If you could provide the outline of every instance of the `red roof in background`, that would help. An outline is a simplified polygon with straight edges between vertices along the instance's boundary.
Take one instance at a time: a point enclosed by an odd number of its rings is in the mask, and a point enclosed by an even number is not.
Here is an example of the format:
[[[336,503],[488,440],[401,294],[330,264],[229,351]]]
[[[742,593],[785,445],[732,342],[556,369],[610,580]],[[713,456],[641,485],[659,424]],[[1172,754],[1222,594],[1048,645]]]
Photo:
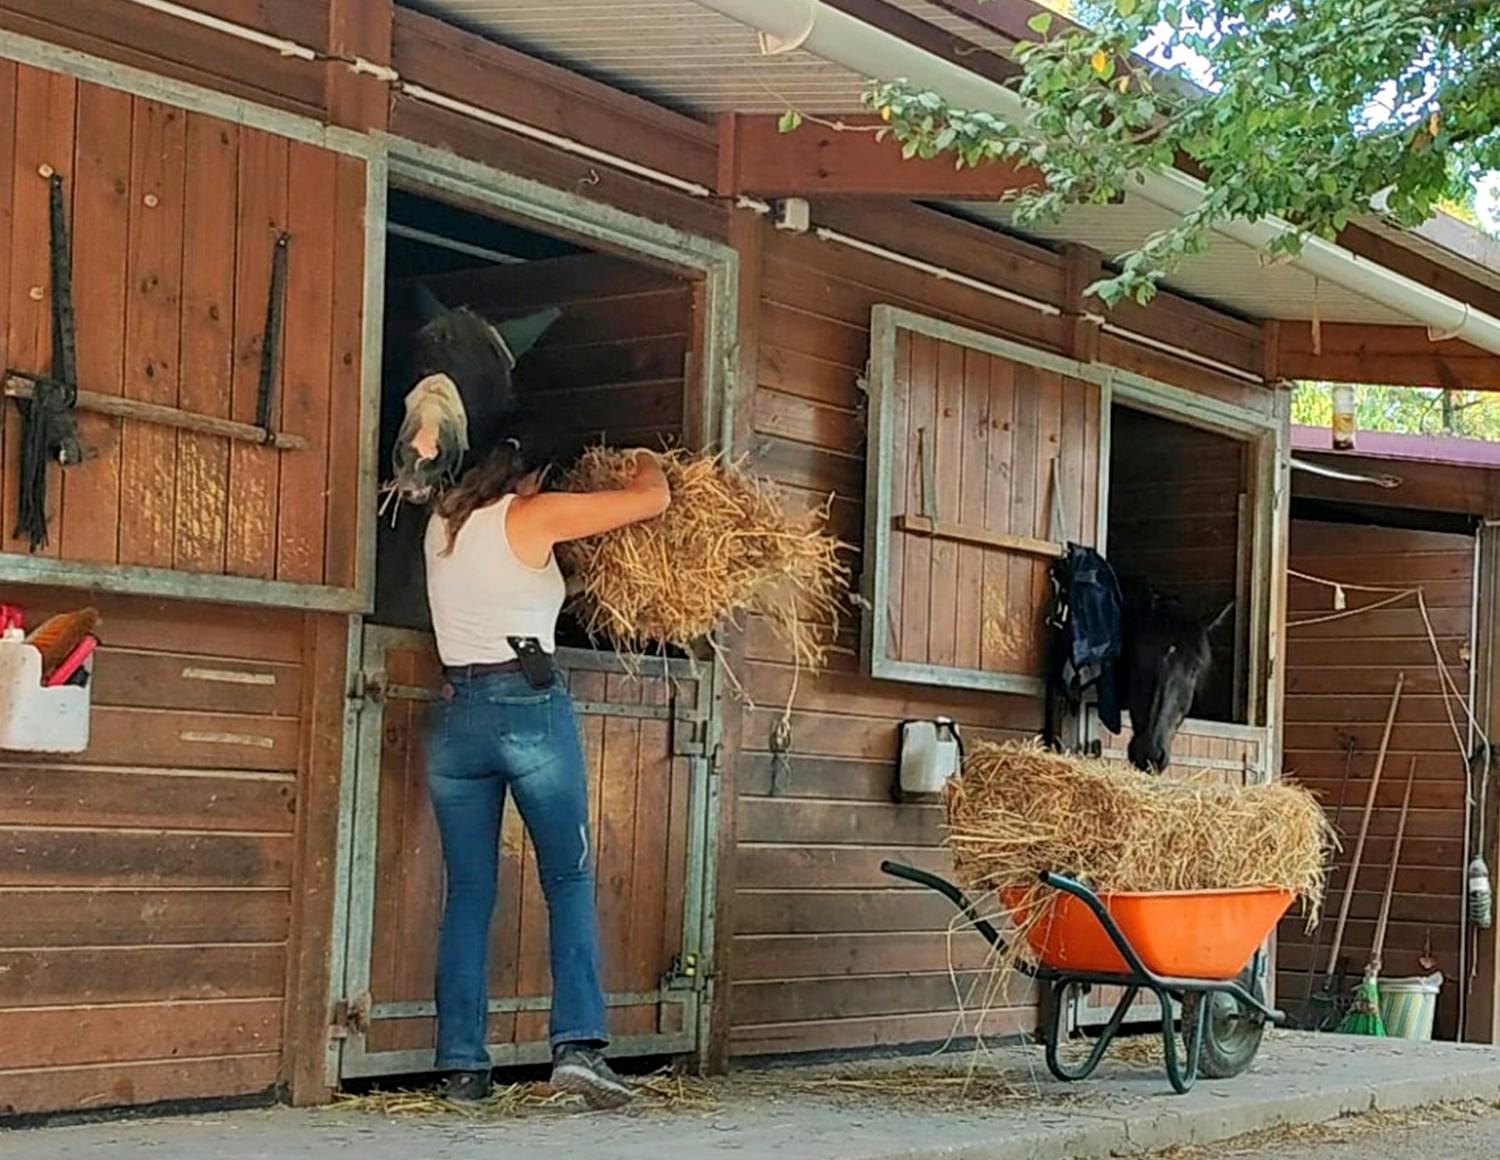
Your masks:
[[[1356,434],[1356,450],[1347,452],[1334,451],[1331,446],[1331,436],[1329,428],[1293,425],[1291,429],[1291,443],[1293,451],[1322,453],[1332,458],[1357,458],[1419,461],[1485,469],[1500,469],[1500,443],[1449,436],[1421,435],[1360,431]]]

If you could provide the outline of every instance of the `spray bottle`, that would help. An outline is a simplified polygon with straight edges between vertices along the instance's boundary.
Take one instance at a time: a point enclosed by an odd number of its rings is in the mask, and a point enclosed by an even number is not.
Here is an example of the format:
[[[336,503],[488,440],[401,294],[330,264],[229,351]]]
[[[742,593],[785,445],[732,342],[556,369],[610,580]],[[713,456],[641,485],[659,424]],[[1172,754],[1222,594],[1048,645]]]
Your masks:
[[[1470,924],[1481,929],[1488,929],[1493,923],[1493,896],[1488,867],[1481,856],[1475,856],[1470,863],[1468,869],[1468,913]]]

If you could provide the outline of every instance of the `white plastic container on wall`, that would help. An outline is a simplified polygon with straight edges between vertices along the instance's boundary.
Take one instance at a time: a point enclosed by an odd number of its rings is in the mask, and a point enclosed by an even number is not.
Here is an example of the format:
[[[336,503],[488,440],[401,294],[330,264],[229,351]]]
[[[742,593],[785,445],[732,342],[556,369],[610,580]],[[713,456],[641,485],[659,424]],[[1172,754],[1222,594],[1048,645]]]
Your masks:
[[[19,629],[9,628],[0,637],[0,749],[31,752],[76,753],[86,749],[89,742],[90,688],[70,685],[47,687],[42,686],[42,664],[40,650],[26,642]],[[84,666],[92,674],[93,657],[89,657]]]

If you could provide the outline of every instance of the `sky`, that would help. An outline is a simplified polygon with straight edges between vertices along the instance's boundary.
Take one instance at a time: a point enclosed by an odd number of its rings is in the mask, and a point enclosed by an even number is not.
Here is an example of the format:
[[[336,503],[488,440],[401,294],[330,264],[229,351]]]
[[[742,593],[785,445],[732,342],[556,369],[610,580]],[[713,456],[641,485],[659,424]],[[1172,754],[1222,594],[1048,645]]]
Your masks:
[[[1137,52],[1161,67],[1181,69],[1193,82],[1207,89],[1214,89],[1214,83],[1207,61],[1189,49],[1180,46],[1169,52],[1162,43],[1170,37],[1171,29],[1163,23],[1154,34],[1137,47]],[[1476,183],[1474,212],[1484,229],[1493,234],[1500,235],[1500,170],[1485,175]],[[1066,12],[1068,5],[1044,0],[1050,6]]]

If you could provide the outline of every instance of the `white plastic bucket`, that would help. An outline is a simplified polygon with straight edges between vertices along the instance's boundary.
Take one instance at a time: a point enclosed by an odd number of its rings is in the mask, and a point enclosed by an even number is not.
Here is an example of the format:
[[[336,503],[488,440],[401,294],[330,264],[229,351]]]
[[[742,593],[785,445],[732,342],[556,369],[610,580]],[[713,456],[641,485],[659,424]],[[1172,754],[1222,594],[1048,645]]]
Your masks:
[[[1431,1039],[1438,998],[1443,980],[1443,974],[1436,972],[1428,976],[1399,979],[1381,979],[1378,984],[1382,1019],[1389,1037],[1426,1041]]]

